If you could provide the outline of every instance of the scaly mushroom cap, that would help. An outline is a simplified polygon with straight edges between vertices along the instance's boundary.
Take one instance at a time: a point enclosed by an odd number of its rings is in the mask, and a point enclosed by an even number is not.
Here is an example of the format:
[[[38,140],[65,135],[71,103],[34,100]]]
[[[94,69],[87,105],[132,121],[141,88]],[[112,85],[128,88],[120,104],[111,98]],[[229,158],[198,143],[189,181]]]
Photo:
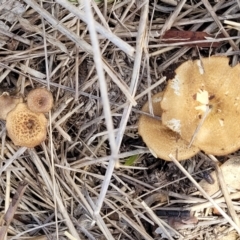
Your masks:
[[[53,106],[53,97],[51,92],[44,88],[37,88],[30,91],[27,97],[27,103],[28,107],[31,111],[36,112],[47,113]]]
[[[184,160],[189,158],[193,156],[198,153],[199,149],[194,146],[188,148],[188,143],[181,139],[180,135],[174,132],[162,124],[160,120],[147,115],[141,115],[139,121],[138,125],[138,129],[139,133],[150,150],[154,156],[165,160],[170,161],[169,154],[173,154],[178,160]],[[162,101],[163,92],[160,92],[152,97],[152,101],[153,111],[154,115],[160,117],[162,112],[160,105],[161,99]],[[143,106],[142,111],[149,113],[149,104],[148,102]]]
[[[43,113],[35,113],[28,109],[27,105],[23,103],[19,103],[14,110],[13,110],[7,115],[6,124],[6,128],[9,136],[15,145],[19,146],[23,146],[31,148],[36,146],[40,144],[41,142],[45,140],[47,132],[47,120]]]
[[[10,111],[14,109],[18,103],[22,102],[22,98],[13,97],[8,94],[10,93],[5,92],[4,91],[0,97],[0,119],[5,120],[6,120],[7,115]]]
[[[225,155],[235,151],[240,148],[240,63],[233,68],[228,65],[229,59],[225,57],[212,57],[208,58],[203,58],[202,61],[198,60],[185,62],[181,66],[177,68],[175,78],[168,83],[161,105],[163,110],[162,119],[163,124],[180,134],[182,138],[189,142],[193,141],[194,145],[209,154],[218,155]]]

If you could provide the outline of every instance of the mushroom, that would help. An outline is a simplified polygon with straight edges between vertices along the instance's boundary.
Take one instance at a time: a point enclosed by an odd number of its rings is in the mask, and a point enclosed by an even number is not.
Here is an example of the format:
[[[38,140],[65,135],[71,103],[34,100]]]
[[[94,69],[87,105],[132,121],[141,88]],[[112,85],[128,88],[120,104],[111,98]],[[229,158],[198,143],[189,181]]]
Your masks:
[[[10,111],[14,109],[18,103],[22,102],[22,98],[19,98],[10,96],[8,92],[3,92],[1,96],[0,97],[0,119],[5,120],[6,120],[7,115]]]
[[[220,166],[227,188],[228,187],[231,189],[235,189],[239,190],[240,188],[240,159],[237,157],[232,157]],[[216,171],[214,171],[210,174],[215,183],[211,184],[210,184],[204,179],[199,182],[199,184],[210,196],[216,193],[220,188],[220,186],[217,175],[216,176]]]
[[[209,154],[218,155],[225,155],[235,151],[240,148],[240,63],[234,67],[230,67],[228,63],[229,59],[226,57],[211,57],[198,60],[184,62],[181,66],[177,68],[175,78],[168,82],[161,105],[163,110],[162,119],[163,124],[181,135],[182,138]]]
[[[19,103],[7,116],[6,121],[6,127],[8,135],[16,146],[23,146],[31,148],[36,146],[40,144],[41,142],[45,140],[47,132],[47,120],[44,114],[42,113],[35,113],[28,109],[27,105],[23,103]]]
[[[139,133],[150,150],[154,156],[165,160],[170,161],[169,154],[171,153],[175,155],[178,160],[184,160],[189,158],[193,156],[198,153],[199,149],[193,145],[191,148],[188,148],[188,143],[181,139],[180,135],[174,132],[162,124],[160,120],[155,118],[148,115],[142,114],[139,119],[138,128]],[[162,112],[160,105],[161,99],[162,101],[163,92],[160,92],[152,97],[152,101],[153,111],[154,115],[160,117]],[[149,113],[149,103],[147,102],[142,109],[143,112]]]
[[[51,92],[44,88],[37,88],[30,91],[27,97],[27,104],[29,109],[34,112],[38,112],[45,113],[49,111],[53,106],[53,97]]]

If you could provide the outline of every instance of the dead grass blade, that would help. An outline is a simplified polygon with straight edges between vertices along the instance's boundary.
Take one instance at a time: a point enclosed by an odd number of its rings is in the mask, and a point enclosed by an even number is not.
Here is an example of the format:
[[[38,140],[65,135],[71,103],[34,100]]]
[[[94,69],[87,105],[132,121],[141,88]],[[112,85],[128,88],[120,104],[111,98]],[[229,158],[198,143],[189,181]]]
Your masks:
[[[174,11],[166,21],[161,30],[160,35],[161,36],[163,36],[166,31],[170,29],[175,21],[184,5],[185,5],[186,1],[187,0],[181,0],[178,4]]]
[[[92,22],[94,23],[95,29],[98,32],[103,36],[110,40],[112,42],[118,47],[125,52],[130,56],[133,57],[135,50],[134,48],[125,42],[115,35],[109,29],[104,28],[104,27],[94,20]],[[69,2],[65,0],[56,0],[56,2],[60,4],[74,14],[80,19],[88,24],[89,24],[88,20],[89,20],[81,10],[77,8]]]
[[[171,159],[176,165],[189,179],[198,189],[206,199],[208,199],[213,205],[221,214],[231,225],[240,235],[240,229],[236,223],[222,210],[219,206],[202,188],[192,177],[182,166],[173,156],[173,155],[170,154],[169,156]]]
[[[66,225],[67,225],[71,234],[78,240],[80,240],[79,234],[78,233],[70,218],[66,208],[65,207],[59,194],[59,189],[57,189],[57,185],[55,185],[56,187],[56,192],[55,189],[53,187],[53,182],[52,184],[51,178],[49,174],[44,167],[35,150],[31,149],[28,150],[28,151],[34,163],[38,170],[44,178],[43,178],[48,189],[51,194],[53,194],[55,193],[56,202],[59,210],[66,221]]]
[[[214,162],[216,172],[221,188],[223,194],[225,199],[225,201],[228,207],[228,211],[236,225],[238,225],[239,228],[240,226],[239,217],[237,215],[230,197],[229,193],[227,189],[226,183],[225,183],[222,171],[219,165],[219,163],[217,159],[212,155],[208,155]]]
[[[7,210],[2,219],[0,225],[1,225],[0,230],[0,240],[4,240],[6,234],[10,224],[12,220],[20,202],[27,187],[27,182],[23,181],[21,183],[20,181],[17,189]]]
[[[210,16],[211,15],[218,26],[220,30],[224,35],[225,37],[229,37],[229,35],[227,31],[225,29],[222,24],[219,20],[217,15],[210,4],[208,0],[202,0],[203,3],[209,12]],[[230,40],[229,41],[229,42],[234,50],[238,50],[239,49],[237,45],[236,45],[234,41]]]

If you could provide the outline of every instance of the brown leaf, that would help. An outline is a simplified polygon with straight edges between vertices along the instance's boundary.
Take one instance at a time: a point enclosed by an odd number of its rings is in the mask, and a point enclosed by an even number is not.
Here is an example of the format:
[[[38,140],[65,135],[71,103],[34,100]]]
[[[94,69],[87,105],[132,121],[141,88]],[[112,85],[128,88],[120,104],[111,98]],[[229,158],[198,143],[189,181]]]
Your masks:
[[[223,44],[220,42],[203,42],[207,39],[210,38],[214,39],[214,36],[211,35],[205,32],[203,32],[197,31],[199,32],[189,31],[171,30],[167,30],[169,31],[166,31],[161,40],[162,42],[171,43],[179,43],[186,42],[186,43],[194,41],[202,41],[200,40],[204,41],[200,43],[190,43],[185,45],[191,47],[197,46],[200,47],[213,47],[213,48],[221,46]],[[223,37],[222,35],[218,35],[217,39],[218,38]]]

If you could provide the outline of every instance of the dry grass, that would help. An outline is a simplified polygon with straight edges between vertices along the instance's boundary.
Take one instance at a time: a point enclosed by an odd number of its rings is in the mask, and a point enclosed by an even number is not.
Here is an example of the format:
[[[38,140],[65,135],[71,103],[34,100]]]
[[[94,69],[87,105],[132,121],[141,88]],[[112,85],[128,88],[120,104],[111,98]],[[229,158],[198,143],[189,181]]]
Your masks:
[[[78,4],[66,0],[46,1],[22,0],[23,14],[15,13],[10,20],[10,14],[14,9],[10,0],[8,4],[2,2],[0,10],[3,21],[0,25],[0,58],[0,78],[1,90],[24,96],[33,88],[44,87],[50,89],[54,96],[55,105],[49,115],[48,139],[35,149],[16,147],[6,135],[5,122],[1,121],[1,188],[0,197],[2,217],[7,209],[14,194],[23,181],[28,185],[19,200],[17,211],[9,223],[6,239],[32,239],[36,240],[55,239],[145,239],[164,239],[158,232],[164,233],[170,239],[221,239],[230,231],[240,233],[239,222],[239,203],[230,199],[239,199],[239,193],[230,194],[225,190],[213,200],[203,192],[198,192],[200,179],[205,171],[211,171],[218,160],[227,160],[231,155],[217,160],[212,156],[207,156],[202,153],[189,160],[177,164],[156,159],[149,153],[137,132],[137,122],[141,107],[152,95],[165,87],[167,79],[173,77],[175,66],[188,59],[212,55],[230,55],[232,65],[237,64],[239,51],[239,25],[233,24],[230,28],[222,21],[226,19],[235,22],[240,16],[240,0],[207,1],[180,0],[178,4],[176,0],[136,0],[110,1],[104,0],[98,6],[95,1],[80,0]],[[175,43],[168,43],[161,41],[165,31],[172,28],[180,30],[205,31],[214,37],[209,39]],[[165,216],[159,217],[160,210],[191,211],[199,218],[198,224],[186,223],[179,229],[169,226]],[[223,214],[218,216],[210,213],[212,204]],[[210,43],[208,48],[195,47],[204,41]],[[211,48],[212,42],[220,42],[219,47]],[[134,164],[124,164],[135,157]],[[221,187],[226,190],[225,183],[221,180]],[[217,38],[220,33],[224,34]]]

